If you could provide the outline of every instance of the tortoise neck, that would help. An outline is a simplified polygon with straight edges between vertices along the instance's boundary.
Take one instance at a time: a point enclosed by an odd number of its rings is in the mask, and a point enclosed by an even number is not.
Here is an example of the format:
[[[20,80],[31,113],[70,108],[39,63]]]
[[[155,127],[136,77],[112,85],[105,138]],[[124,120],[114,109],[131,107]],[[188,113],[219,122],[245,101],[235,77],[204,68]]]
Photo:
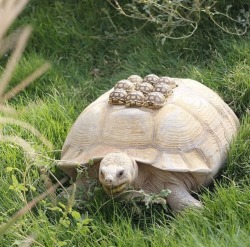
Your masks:
[[[146,164],[138,163],[138,174],[137,178],[134,182],[133,187],[136,189],[141,189],[145,191],[151,193],[149,192],[159,193],[162,189],[167,189],[169,184],[173,184],[175,185],[184,187],[187,191],[197,191],[197,185],[193,177],[190,173],[186,173],[172,172],[162,170]]]
[[[137,170],[137,176],[136,176],[134,181],[133,184],[132,184],[135,189],[140,189],[144,186],[143,185],[147,179],[150,174],[149,173],[148,169],[146,169],[145,164],[138,163],[138,165],[135,161]]]
[[[131,157],[133,164],[133,169],[134,167],[133,171],[133,175],[132,173],[133,178],[132,183],[131,183],[133,187],[134,185],[138,179],[138,166],[137,162],[133,159]]]

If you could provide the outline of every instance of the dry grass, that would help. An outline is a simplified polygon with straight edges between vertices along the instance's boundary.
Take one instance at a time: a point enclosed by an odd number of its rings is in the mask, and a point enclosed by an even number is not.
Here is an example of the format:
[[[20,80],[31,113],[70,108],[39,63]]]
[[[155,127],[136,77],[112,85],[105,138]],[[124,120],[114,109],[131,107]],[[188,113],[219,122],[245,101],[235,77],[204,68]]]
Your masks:
[[[5,135],[3,132],[3,126],[8,124],[18,126],[27,130],[40,140],[44,145],[50,149],[53,147],[50,141],[49,141],[35,128],[31,125],[18,119],[18,112],[12,107],[6,105],[7,101],[15,97],[20,92],[23,90],[39,77],[45,73],[50,67],[50,63],[46,63],[40,67],[10,90],[6,92],[6,90],[11,80],[13,74],[26,46],[32,30],[30,26],[23,27],[13,32],[6,37],[6,33],[28,2],[27,0],[0,0],[0,56],[11,50],[13,50],[5,68],[0,77],[0,110],[3,116],[0,116],[0,141],[3,142],[12,143],[21,147],[25,152],[28,157],[33,163],[37,157],[37,153],[32,145],[21,137],[14,135]],[[18,212],[5,224],[0,227],[0,238],[2,238],[4,233],[22,216],[26,213],[38,202],[54,191],[58,185],[50,187],[46,192],[34,199]],[[25,244],[19,246],[30,246],[34,239],[32,236]]]
[[[1,54],[5,53],[11,48],[13,48],[13,51],[7,63],[6,67],[2,73],[0,79],[0,111],[6,114],[11,114],[11,117],[1,117],[0,121],[0,125],[9,124],[17,125],[24,128],[28,130],[38,138],[43,143],[51,149],[52,145],[41,133],[32,126],[15,118],[18,117],[15,113],[15,109],[9,106],[6,106],[5,103],[9,100],[13,98],[49,69],[50,65],[46,63],[36,70],[31,74],[20,82],[18,85],[6,92],[6,89],[11,80],[14,71],[21,57],[26,46],[32,30],[30,26],[27,26],[21,29],[19,29],[15,32],[6,37],[5,36],[10,27],[28,2],[27,0],[0,0],[0,14],[1,12],[0,21],[1,25],[0,32],[0,46]],[[34,158],[36,151],[25,140],[19,137],[13,136],[4,136],[2,132],[2,127],[0,127],[0,140],[6,142],[12,142],[16,144],[21,146],[29,155],[29,156]],[[3,46],[11,40],[11,47],[7,46]]]

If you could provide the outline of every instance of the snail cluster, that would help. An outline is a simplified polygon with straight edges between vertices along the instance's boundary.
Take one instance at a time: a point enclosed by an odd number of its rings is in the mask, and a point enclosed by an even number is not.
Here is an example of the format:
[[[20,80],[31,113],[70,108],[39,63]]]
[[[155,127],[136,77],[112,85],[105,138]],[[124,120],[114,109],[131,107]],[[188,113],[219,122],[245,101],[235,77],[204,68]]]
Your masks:
[[[168,77],[159,77],[153,74],[149,74],[143,78],[137,75],[132,75],[126,79],[121,80],[116,83],[114,87],[114,90],[110,93],[109,98],[109,103],[113,105],[126,105],[127,107],[136,106],[140,107],[143,106],[149,108],[154,108],[156,109],[161,107],[165,104],[167,97],[173,93],[173,89],[178,86],[174,80]]]

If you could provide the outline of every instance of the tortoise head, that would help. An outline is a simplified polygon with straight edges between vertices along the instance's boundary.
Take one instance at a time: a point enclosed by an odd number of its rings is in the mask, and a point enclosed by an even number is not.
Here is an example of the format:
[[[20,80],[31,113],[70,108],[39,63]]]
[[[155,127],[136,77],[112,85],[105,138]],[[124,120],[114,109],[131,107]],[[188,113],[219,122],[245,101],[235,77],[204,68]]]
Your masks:
[[[111,195],[115,195],[119,194],[125,190],[131,185],[132,185],[135,179],[137,178],[138,174],[138,167],[135,161],[125,153],[110,153],[103,158],[100,164],[99,173],[99,180],[101,183],[106,193],[111,196]]]

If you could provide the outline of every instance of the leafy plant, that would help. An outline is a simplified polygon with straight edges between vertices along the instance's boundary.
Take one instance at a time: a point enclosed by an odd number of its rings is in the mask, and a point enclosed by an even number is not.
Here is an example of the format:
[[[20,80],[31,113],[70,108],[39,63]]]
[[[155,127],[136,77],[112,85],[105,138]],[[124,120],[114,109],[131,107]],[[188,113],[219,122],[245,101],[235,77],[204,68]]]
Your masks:
[[[131,202],[133,204],[139,203],[140,204],[144,204],[147,209],[149,209],[152,205],[157,204],[161,205],[164,209],[168,210],[166,206],[167,204],[166,197],[172,192],[169,190],[165,189],[160,191],[160,193],[147,193],[141,189],[141,190],[138,191],[129,189],[119,195],[120,201],[128,203],[129,202]]]
[[[227,33],[235,35],[243,35],[248,31],[250,23],[249,5],[239,4],[240,8],[236,8],[232,3],[220,3],[214,0],[204,1],[197,0],[193,1],[185,0],[173,0],[171,1],[167,0],[163,1],[153,0],[132,0],[127,3],[117,0],[106,0],[122,15],[134,19],[143,21],[144,24],[151,23],[155,25],[157,32],[157,37],[162,39],[161,40],[163,44],[167,38],[174,39],[180,39],[187,38],[193,35],[199,27],[203,20],[207,19],[222,30]]]

